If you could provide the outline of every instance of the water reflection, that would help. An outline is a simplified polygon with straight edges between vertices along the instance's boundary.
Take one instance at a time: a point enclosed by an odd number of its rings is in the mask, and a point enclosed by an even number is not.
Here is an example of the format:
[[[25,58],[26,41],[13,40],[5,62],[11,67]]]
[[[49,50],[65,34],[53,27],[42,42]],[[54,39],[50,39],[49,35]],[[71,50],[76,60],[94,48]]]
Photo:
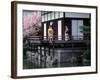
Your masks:
[[[90,60],[88,60],[85,62],[84,63],[83,49],[75,49],[61,48],[56,48],[54,51],[54,53],[52,49],[51,49],[49,54],[48,50],[47,48],[45,53],[43,48],[42,51],[41,55],[39,51],[34,52],[30,51],[26,51],[26,55],[24,57],[23,64],[23,68],[25,69],[29,69],[44,68],[48,68],[63,67],[68,67],[83,66],[90,66]]]

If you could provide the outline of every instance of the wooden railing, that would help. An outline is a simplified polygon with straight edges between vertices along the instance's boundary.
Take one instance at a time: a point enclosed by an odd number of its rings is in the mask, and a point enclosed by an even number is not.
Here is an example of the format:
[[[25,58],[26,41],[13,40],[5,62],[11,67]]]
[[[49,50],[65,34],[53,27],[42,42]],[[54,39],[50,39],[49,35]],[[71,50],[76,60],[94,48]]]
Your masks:
[[[88,36],[77,35],[73,36],[69,35],[67,36],[53,36],[53,40],[67,40],[65,41],[70,40],[90,40],[90,37]],[[48,40],[48,36],[31,36],[26,39],[39,40]]]

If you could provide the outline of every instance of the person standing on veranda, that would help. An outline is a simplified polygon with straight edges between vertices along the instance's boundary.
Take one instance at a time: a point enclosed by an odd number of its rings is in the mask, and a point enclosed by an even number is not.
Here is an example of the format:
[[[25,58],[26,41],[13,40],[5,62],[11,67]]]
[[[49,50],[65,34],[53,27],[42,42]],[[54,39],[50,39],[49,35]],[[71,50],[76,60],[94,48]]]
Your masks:
[[[65,27],[65,40],[69,40],[68,29],[69,31],[67,24]]]
[[[48,39],[51,43],[53,40],[53,34],[54,32],[52,26],[50,25],[48,29]]]

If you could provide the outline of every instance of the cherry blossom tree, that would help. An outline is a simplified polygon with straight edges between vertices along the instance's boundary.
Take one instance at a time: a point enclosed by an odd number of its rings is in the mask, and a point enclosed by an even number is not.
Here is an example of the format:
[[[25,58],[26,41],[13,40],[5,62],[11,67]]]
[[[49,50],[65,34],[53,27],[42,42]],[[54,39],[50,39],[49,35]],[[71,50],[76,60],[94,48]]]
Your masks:
[[[36,11],[30,12],[25,11],[23,14],[23,36],[31,36],[29,35],[37,36],[37,32],[39,31],[41,27],[41,23],[42,19],[41,12],[40,11]]]

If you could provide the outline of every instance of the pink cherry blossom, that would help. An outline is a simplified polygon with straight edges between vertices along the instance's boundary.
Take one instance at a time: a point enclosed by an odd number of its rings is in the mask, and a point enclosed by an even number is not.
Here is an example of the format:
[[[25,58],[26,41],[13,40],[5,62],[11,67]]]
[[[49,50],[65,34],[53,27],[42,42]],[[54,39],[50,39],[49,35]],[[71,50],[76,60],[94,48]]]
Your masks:
[[[23,18],[23,35],[26,36],[27,35],[28,36],[30,34],[36,33],[36,31],[34,27],[41,27],[41,23],[42,19],[41,12],[40,11],[34,12],[35,11],[31,12],[27,12],[25,13],[24,11]],[[27,14],[26,15],[26,13],[27,13]]]

